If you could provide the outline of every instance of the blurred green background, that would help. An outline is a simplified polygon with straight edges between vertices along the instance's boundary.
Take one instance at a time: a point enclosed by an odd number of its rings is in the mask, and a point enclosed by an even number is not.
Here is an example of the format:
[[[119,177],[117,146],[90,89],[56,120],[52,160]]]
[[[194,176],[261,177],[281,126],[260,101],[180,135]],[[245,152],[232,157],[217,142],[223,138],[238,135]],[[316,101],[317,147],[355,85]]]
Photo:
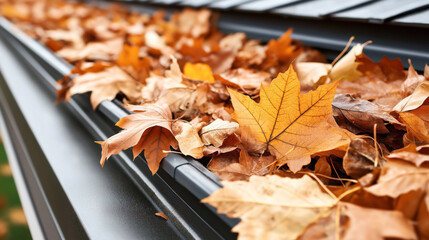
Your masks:
[[[0,139],[0,240],[24,240],[31,239],[31,235],[29,230],[27,224],[14,181],[12,176],[12,172],[7,159],[3,144],[1,142],[1,137]]]

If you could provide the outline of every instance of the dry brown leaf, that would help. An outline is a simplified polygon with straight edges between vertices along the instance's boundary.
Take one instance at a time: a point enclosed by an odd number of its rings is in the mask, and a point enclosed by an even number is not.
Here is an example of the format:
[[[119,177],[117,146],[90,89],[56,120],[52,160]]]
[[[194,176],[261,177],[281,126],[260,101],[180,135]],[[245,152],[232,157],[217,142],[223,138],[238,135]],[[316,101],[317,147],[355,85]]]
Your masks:
[[[386,106],[391,110],[396,104],[402,100],[402,97],[400,93],[400,89],[402,82],[401,80],[386,82],[381,79],[373,77],[364,76],[353,81],[340,81],[336,93],[339,94],[349,94],[357,97],[361,99],[371,101],[376,104]]]
[[[131,100],[137,100],[140,96],[140,84],[118,67],[114,66],[99,72],[93,73],[90,72],[76,77],[72,79],[72,83],[66,94],[65,99],[67,102],[73,95],[87,92],[91,92],[91,104],[94,109],[104,100],[113,100],[119,92],[123,93]]]
[[[259,45],[259,41],[255,40],[251,40],[247,42],[246,42],[241,50],[237,53],[236,58],[234,64],[234,66],[239,67],[243,67],[253,65],[259,65],[262,63],[266,56],[266,46]]]
[[[268,174],[270,170],[275,162],[275,158],[272,156],[252,156],[247,153],[244,149],[241,149],[239,157],[238,158],[236,152],[230,152],[226,154],[222,154],[218,156],[213,157],[209,163],[207,168],[216,174],[220,178],[223,180],[233,181],[240,180],[247,180],[253,175],[257,175],[262,176]]]
[[[299,179],[285,178],[274,175],[262,177],[256,176],[251,176],[248,182],[242,181],[237,181],[233,182],[227,181],[222,182],[224,188],[217,191],[210,196],[202,200],[203,203],[208,203],[217,208],[218,213],[223,213],[233,218],[241,218],[241,222],[231,230],[239,233],[239,239],[296,239],[305,229],[310,223],[318,219],[319,216],[334,205],[336,200],[329,195],[321,191],[317,182],[306,175]]]
[[[195,157],[193,158],[199,159],[203,157],[203,147],[204,145],[198,133],[198,129],[188,122],[177,121],[173,123],[172,128],[175,137],[178,142],[179,148],[181,152],[185,155]]]
[[[249,130],[252,134],[259,142],[264,143],[271,153],[275,155],[280,166],[290,162],[289,166],[293,165],[296,171],[309,162],[311,154],[336,148],[348,144],[350,140],[346,132],[338,128],[331,126],[328,121],[332,114],[332,110],[331,103],[334,97],[336,83],[319,87],[316,91],[312,91],[306,94],[300,94],[300,86],[299,81],[292,67],[285,73],[280,73],[276,79],[274,79],[269,87],[261,87],[260,101],[258,104],[248,97],[232,90],[229,90],[235,111],[233,117],[239,122],[240,126],[249,126]]]
[[[332,68],[331,64],[322,63],[308,62],[300,62],[295,64],[297,74],[301,84],[301,86],[307,86],[311,88],[317,85],[318,82],[326,82],[326,80],[322,80],[320,79],[327,78]]]
[[[349,203],[340,202],[336,207],[331,209],[327,216],[321,218],[307,228],[303,235],[300,236],[299,240],[324,239],[322,240],[335,239],[342,239],[346,240],[363,239],[373,240],[384,239],[418,239],[412,222],[404,217],[402,213],[398,211],[393,211],[365,208]],[[379,223],[383,223],[382,227]]]
[[[63,48],[55,53],[61,57],[62,57],[71,62],[87,59],[88,60],[94,60],[109,61],[116,60],[118,57],[123,45],[123,38],[118,38],[107,41],[103,42],[94,42],[88,43],[83,49],[67,48],[69,47]]]
[[[142,99],[147,102],[160,100],[158,99],[167,93],[164,93],[170,89],[187,89],[183,91],[188,91],[189,87],[182,83],[182,74],[176,58],[172,57],[172,61],[170,65],[170,69],[165,72],[165,76],[160,76],[153,74],[148,78],[146,80],[146,85],[142,88],[141,93]],[[170,107],[170,109],[176,109],[171,105],[167,103],[171,103],[167,98],[165,101]],[[160,103],[164,103],[164,101],[159,101]]]
[[[393,159],[400,159],[413,163],[416,167],[420,167],[421,166],[427,162],[429,162],[429,145],[427,145],[416,147],[415,143],[411,143],[411,144],[401,149],[398,149],[389,154],[388,158]]]
[[[418,85],[412,94],[405,98],[396,105],[393,109],[394,110],[400,112],[404,112],[414,110],[423,105],[426,100],[429,96],[429,81],[425,81]]]
[[[44,36],[51,40],[65,42],[69,46],[75,49],[80,49],[84,48],[85,44],[82,34],[83,34],[82,30],[78,29],[72,30],[63,30],[57,29],[59,30],[51,30],[45,31]]]
[[[401,87],[401,92],[404,98],[410,95],[411,95],[420,84],[421,83],[425,80],[426,80],[424,76],[418,74],[415,70],[411,63],[411,60],[409,60],[410,67],[409,67],[408,71],[408,75],[406,79],[403,83]]]
[[[270,79],[270,74],[262,71],[258,71],[241,68],[237,68],[220,74],[221,79],[220,79],[223,84],[233,87],[242,89],[248,93],[258,93],[261,85],[266,82]]]
[[[333,66],[329,74],[329,76],[332,81],[336,81],[342,79],[346,79],[350,81],[352,81],[361,76],[362,76],[362,73],[358,70],[359,62],[356,62],[356,57],[357,57],[363,54],[363,48],[364,48],[366,44],[356,44],[354,47]]]
[[[417,228],[419,235],[423,238],[429,237],[429,230],[424,226],[427,226],[428,217],[429,195],[428,191],[429,183],[429,169],[426,167],[416,167],[417,160],[410,161],[399,159],[398,155],[393,155],[394,159],[389,157],[389,161],[385,164],[377,181],[374,185],[364,188],[367,192],[380,197],[386,196],[395,199],[394,207],[408,217],[417,222]],[[407,154],[406,157],[413,157]]]
[[[343,159],[343,167],[347,174],[348,175],[353,178],[358,179],[368,173],[373,171],[378,168],[384,164],[386,160],[383,158],[381,153],[377,152],[373,145],[370,145],[368,142],[361,138],[357,138],[352,140],[350,144],[346,154]]]
[[[409,133],[416,137],[419,140],[423,142],[429,143],[429,105],[423,105],[418,108],[418,109],[406,112],[400,112],[399,114],[401,118],[401,119],[405,124]]]
[[[124,129],[117,134],[112,136],[103,142],[99,142],[102,146],[102,154],[100,164],[103,166],[105,162],[111,155],[120,153],[123,150],[133,147],[133,155],[135,159],[144,149],[144,156],[153,175],[158,171],[160,161],[168,154],[164,152],[170,150],[170,146],[174,146],[177,144],[172,132],[171,127],[172,115],[167,105],[151,104],[140,106],[129,106],[129,109],[136,113],[134,114],[128,115],[122,118],[116,125]]]
[[[195,38],[197,38],[208,33],[210,29],[210,23],[211,11],[206,9],[196,10],[188,8],[185,8],[180,15],[178,19],[178,27],[179,31],[183,34],[188,34]]]
[[[390,115],[388,110],[384,109],[383,107],[373,103],[366,100],[360,100],[348,95],[340,94],[342,95],[336,95],[332,103],[335,118],[337,123],[344,128],[348,129],[350,131],[355,133],[366,132],[370,133],[374,131],[374,124],[377,124],[376,132],[380,134],[384,134],[389,133],[388,129],[385,127],[386,123],[385,122],[393,124],[401,124],[400,122]]]
[[[216,147],[220,147],[223,143],[226,138],[238,130],[239,126],[236,122],[232,122],[226,121],[220,119],[216,119],[216,120],[201,129],[200,134],[201,138],[205,145],[213,145]]]

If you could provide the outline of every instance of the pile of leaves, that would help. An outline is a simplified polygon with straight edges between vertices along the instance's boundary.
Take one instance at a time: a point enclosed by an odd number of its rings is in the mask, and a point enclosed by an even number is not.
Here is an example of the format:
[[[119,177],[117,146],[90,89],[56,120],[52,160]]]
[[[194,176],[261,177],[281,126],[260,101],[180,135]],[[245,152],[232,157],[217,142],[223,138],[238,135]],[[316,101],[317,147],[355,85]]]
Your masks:
[[[347,52],[348,47],[330,64],[320,52],[291,39],[292,29],[288,30],[279,38],[265,44],[247,38],[244,33],[223,34],[216,27],[216,14],[206,9],[185,9],[166,20],[165,12],[159,11],[150,16],[133,12],[116,5],[104,9],[78,3],[55,1],[27,1],[23,2],[3,2],[1,6],[2,15],[8,18],[29,35],[37,39],[75,66],[71,73],[59,81],[58,100],[68,100],[75,94],[91,92],[91,103],[94,109],[104,100],[120,99],[132,113],[115,124],[124,130],[100,143],[102,147],[101,166],[112,155],[132,147],[134,158],[143,151],[150,170],[155,174],[162,160],[171,150],[198,159],[210,159],[207,168],[221,178],[224,187],[203,201],[216,207],[219,212],[242,221],[232,229],[243,239],[380,239],[384,238],[407,239],[429,238],[429,167],[429,69],[427,65],[422,76],[410,65],[406,71],[399,59],[391,60],[384,57],[378,64],[364,55],[363,50],[368,43],[356,44]]]

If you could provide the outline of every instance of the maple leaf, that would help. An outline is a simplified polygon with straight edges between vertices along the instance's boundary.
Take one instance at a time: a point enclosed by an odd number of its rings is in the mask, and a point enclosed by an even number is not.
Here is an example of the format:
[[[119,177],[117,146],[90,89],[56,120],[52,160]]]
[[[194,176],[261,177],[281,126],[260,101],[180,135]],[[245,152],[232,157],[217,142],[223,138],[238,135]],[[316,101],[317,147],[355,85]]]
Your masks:
[[[242,181],[222,181],[223,188],[217,191],[210,196],[202,200],[203,203],[208,203],[217,208],[217,211],[233,218],[241,218],[241,222],[234,227],[231,231],[239,233],[239,239],[296,239],[310,223],[318,219],[319,215],[330,208],[335,204],[336,200],[327,193],[322,192],[317,182],[306,175],[299,179],[289,178],[283,178],[275,175],[263,176],[251,176],[248,182]]]
[[[298,45],[292,44],[292,39],[291,37],[293,29],[290,28],[281,36],[276,40],[272,39],[268,43],[266,51],[267,59],[267,63],[279,61],[286,63],[285,66],[288,66],[292,60],[296,58],[302,51],[302,48]]]
[[[278,165],[282,165],[292,160],[299,160],[303,164],[309,162],[310,155],[317,152],[329,150],[348,144],[350,140],[345,131],[331,126],[328,122],[328,118],[332,116],[332,110],[331,103],[334,97],[336,87],[337,83],[321,86],[317,90],[304,94],[300,94],[300,86],[299,81],[292,67],[290,67],[288,71],[280,74],[274,79],[269,87],[261,86],[260,101],[261,102],[257,103],[246,96],[229,89],[233,106],[235,111],[233,117],[239,122],[240,126],[248,126],[253,136],[260,142],[265,143],[270,152],[277,157]],[[299,166],[293,169],[297,171],[301,168]]]
[[[149,75],[150,66],[151,62],[149,58],[140,59],[139,54],[140,56],[140,48],[137,46],[130,46],[125,44],[116,61],[116,63],[136,79],[143,83],[144,81]]]
[[[140,84],[118,67],[117,66],[113,66],[98,72],[89,72],[78,76],[72,79],[71,85],[66,94],[65,99],[67,102],[73,95],[87,92],[91,92],[91,104],[94,109],[104,100],[113,100],[119,92],[123,93],[131,100],[137,100],[140,96]]]
[[[159,167],[160,161],[168,154],[164,151],[169,151],[171,146],[176,146],[177,142],[172,133],[171,127],[172,115],[167,105],[151,104],[140,106],[129,106],[128,108],[135,113],[121,118],[116,125],[124,129],[124,130],[112,136],[103,142],[100,142],[102,149],[102,154],[100,164],[103,166],[105,162],[111,155],[120,153],[123,150],[133,147],[133,153],[134,159],[144,150],[144,155],[152,174],[156,173]]]

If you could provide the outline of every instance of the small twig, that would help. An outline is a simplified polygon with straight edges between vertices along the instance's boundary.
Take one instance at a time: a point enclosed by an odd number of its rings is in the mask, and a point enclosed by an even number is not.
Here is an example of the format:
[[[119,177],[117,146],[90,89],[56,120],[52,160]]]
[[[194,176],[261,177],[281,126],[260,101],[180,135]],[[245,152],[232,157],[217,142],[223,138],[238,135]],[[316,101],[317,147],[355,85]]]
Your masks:
[[[337,197],[335,196],[336,195],[332,193],[315,174],[308,172],[309,173],[305,173],[309,175],[318,182],[321,187],[334,199],[337,199]]]
[[[161,152],[169,154],[167,153],[174,153],[178,154],[183,155],[183,153],[179,151],[170,151],[172,150],[168,151],[164,150]]]
[[[336,203],[334,204],[337,204],[339,202],[345,197],[361,189],[360,185],[359,187],[358,185],[357,187],[350,189],[345,192],[344,192],[338,197]]]
[[[337,177],[340,181],[343,186],[344,188],[345,186],[345,185],[343,181],[341,179],[336,169],[333,164],[332,159],[330,159],[330,164],[332,167]]]
[[[334,66],[339,60],[347,51],[351,44],[354,39],[354,36],[350,37],[350,38],[346,46],[343,50],[334,60],[331,64],[331,66]]]
[[[377,167],[379,164],[379,153],[377,141],[377,125],[375,122],[374,127],[374,140],[375,154],[376,154],[374,163],[374,167]]]

